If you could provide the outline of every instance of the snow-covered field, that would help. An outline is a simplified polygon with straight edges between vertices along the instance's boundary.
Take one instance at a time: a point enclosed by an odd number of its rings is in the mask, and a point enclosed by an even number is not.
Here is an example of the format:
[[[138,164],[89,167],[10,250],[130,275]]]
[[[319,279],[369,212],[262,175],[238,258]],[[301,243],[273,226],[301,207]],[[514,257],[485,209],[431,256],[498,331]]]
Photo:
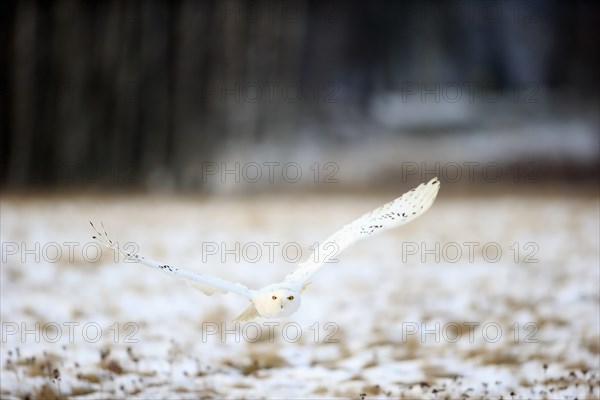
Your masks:
[[[1,271],[1,398],[332,398],[548,398],[591,399],[600,397],[600,347],[599,198],[585,195],[493,196],[468,197],[444,196],[444,186],[431,210],[411,224],[360,243],[343,253],[338,261],[321,270],[305,293],[300,311],[281,321],[258,320],[237,325],[229,322],[245,308],[244,300],[233,295],[208,297],[157,271],[118,259],[106,249],[99,259],[88,220],[102,221],[113,238],[144,255],[182,267],[259,287],[278,280],[293,269],[299,248],[304,259],[312,246],[352,219],[391,199],[393,195],[257,195],[248,197],[114,196],[3,196],[1,203],[2,266]]]

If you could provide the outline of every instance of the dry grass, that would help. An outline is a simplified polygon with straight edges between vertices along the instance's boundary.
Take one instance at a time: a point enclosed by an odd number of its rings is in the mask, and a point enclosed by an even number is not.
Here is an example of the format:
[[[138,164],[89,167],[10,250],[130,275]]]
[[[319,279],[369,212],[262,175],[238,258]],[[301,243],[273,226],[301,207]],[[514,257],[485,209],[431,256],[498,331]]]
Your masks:
[[[228,323],[245,306],[232,296],[203,297],[177,282],[124,263],[116,264],[108,257],[97,263],[88,263],[79,254],[72,263],[22,263],[14,257],[2,265],[2,321],[34,322],[98,321],[107,336],[96,343],[83,341],[79,332],[74,342],[37,343],[13,337],[2,343],[2,398],[61,399],[76,396],[99,398],[218,398],[303,397],[472,399],[477,398],[599,398],[600,382],[597,281],[598,243],[598,199],[548,196],[537,198],[481,198],[441,200],[422,221],[355,247],[335,265],[322,271],[303,299],[303,308],[290,319],[302,327],[305,333],[297,343],[283,341],[280,326],[271,337],[265,328],[254,341],[221,340],[221,330],[203,342],[203,322]],[[85,225],[90,216],[106,218],[120,238],[137,240],[145,252],[209,274],[260,285],[284,275],[290,265],[228,263],[201,263],[200,243],[204,240],[262,242],[278,237],[307,246],[347,221],[346,215],[357,215],[381,202],[381,198],[329,196],[305,198],[273,197],[249,204],[245,199],[192,200],[176,198],[140,202],[140,198],[71,199],[66,198],[2,200],[3,241],[54,241],[60,243],[89,236]],[[479,256],[475,263],[421,262],[418,258],[402,262],[399,243],[408,238],[418,243],[482,241],[498,241],[507,253],[499,263],[485,263]],[[402,322],[457,322],[464,338],[457,342],[424,340],[417,334],[401,339]],[[515,242],[535,241],[539,246],[538,263],[524,263],[523,253],[515,263],[508,247]],[[311,328],[316,321],[337,323],[336,343],[323,343],[324,330],[316,343]],[[538,343],[526,343],[522,340],[529,332],[522,330],[516,343],[510,328],[516,321],[536,323]],[[481,325],[492,320],[504,328],[503,340],[496,344],[481,340]],[[123,324],[132,320],[138,325],[137,344],[122,341],[130,332]],[[480,321],[473,343],[466,339],[467,321]],[[451,324],[445,334],[453,338],[461,333]],[[37,334],[52,336],[58,333],[51,328]],[[315,216],[316,207],[324,217]],[[109,329],[118,320],[118,329]]]

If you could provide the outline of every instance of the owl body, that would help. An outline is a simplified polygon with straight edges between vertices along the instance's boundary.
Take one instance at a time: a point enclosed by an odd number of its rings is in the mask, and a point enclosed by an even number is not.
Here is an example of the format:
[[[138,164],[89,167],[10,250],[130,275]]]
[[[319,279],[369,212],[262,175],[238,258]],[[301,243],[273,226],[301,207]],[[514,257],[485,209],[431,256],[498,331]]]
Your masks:
[[[298,291],[282,286],[282,283],[265,286],[254,294],[251,299],[258,314],[265,318],[280,318],[289,316],[298,310],[301,304],[301,299],[300,294]]]

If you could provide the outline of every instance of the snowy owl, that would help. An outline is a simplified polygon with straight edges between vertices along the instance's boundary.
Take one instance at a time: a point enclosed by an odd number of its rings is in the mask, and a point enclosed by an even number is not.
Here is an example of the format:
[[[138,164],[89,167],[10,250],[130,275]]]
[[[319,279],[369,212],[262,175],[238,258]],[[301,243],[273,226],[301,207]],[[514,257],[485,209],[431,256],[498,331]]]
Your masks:
[[[298,268],[286,276],[282,282],[271,284],[257,290],[253,290],[240,283],[236,283],[182,269],[135,254],[125,253],[108,236],[103,228],[101,232],[90,222],[97,234],[93,237],[111,249],[130,259],[134,259],[149,267],[158,269],[173,276],[184,279],[189,285],[208,295],[233,292],[249,300],[250,304],[234,321],[246,321],[257,317],[272,318],[280,318],[290,316],[299,309],[301,302],[301,294],[309,283],[312,276],[330,259],[354,243],[373,235],[409,222],[424,213],[434,202],[440,186],[439,180],[435,178],[422,184],[390,202],[364,215],[343,227],[325,240],[305,262],[299,264]],[[334,246],[335,254],[328,254],[327,259],[319,259],[318,255],[324,254]]]

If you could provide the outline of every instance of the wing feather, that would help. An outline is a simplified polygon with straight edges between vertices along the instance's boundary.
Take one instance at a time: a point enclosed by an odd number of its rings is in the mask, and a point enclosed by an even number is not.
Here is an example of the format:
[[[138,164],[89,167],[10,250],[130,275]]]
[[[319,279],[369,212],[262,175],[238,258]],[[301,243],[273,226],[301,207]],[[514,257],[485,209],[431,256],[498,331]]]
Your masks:
[[[329,260],[333,259],[349,246],[358,241],[407,223],[421,215],[431,206],[437,195],[440,185],[439,179],[435,178],[428,182],[424,183],[404,194],[398,198],[360,217],[331,235],[312,253],[310,257],[293,272],[285,278],[285,282],[299,287],[306,284],[312,275],[316,273]]]
[[[190,271],[173,266],[135,254],[126,253],[119,248],[118,244],[112,241],[106,233],[102,225],[103,230],[101,233],[90,221],[90,223],[98,235],[92,237],[99,241],[109,248],[116,251],[127,259],[131,260],[135,260],[151,268],[155,268],[175,277],[183,280],[190,286],[198,290],[207,295],[211,295],[215,293],[226,293],[231,292],[236,293],[248,299],[251,299],[251,291],[244,285]]]

